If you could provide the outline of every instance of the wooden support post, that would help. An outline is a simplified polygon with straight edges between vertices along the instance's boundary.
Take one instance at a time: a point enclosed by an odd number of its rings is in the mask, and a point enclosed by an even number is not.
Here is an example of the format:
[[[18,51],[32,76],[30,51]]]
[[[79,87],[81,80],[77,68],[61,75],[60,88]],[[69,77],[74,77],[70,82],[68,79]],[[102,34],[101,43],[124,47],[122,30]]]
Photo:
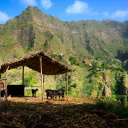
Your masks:
[[[43,79],[42,66],[42,57],[40,57],[40,63],[41,75],[41,81],[42,93],[42,102],[43,100],[44,96],[43,98],[44,94],[44,84]]]
[[[24,66],[22,66],[22,85],[24,85]]]
[[[44,89],[44,74],[43,76],[43,91]]]
[[[56,74],[55,76],[55,82],[56,80]],[[56,87],[55,85],[55,89],[56,91]]]
[[[0,102],[1,100],[1,85],[0,87]],[[1,78],[1,72],[0,74],[0,80]]]
[[[5,79],[6,77],[5,84],[5,100],[7,100],[7,91],[8,93],[7,86],[7,74],[9,67],[9,65],[6,70],[6,74]]]
[[[0,103],[1,101],[1,84],[0,86]],[[1,74],[0,73],[0,75],[1,75]]]
[[[66,92],[66,100],[68,100],[68,70],[67,72],[67,79]]]

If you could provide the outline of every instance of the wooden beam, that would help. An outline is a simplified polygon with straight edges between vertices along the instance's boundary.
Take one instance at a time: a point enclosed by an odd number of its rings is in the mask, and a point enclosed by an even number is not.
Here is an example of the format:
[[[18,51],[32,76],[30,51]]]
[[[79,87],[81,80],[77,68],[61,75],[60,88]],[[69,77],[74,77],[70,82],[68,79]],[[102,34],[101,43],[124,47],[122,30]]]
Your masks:
[[[5,84],[5,100],[7,100],[7,91],[8,93],[7,86],[7,74],[9,67],[9,65],[6,70],[6,72],[5,76],[6,74],[5,79],[6,77]]]
[[[44,94],[44,84],[43,80],[44,76],[43,78],[42,67],[42,57],[40,57],[40,68],[41,72],[40,70],[41,74],[41,80],[42,92],[42,102],[44,98],[44,96],[43,98]]]
[[[44,89],[44,74],[43,76],[43,91]]]
[[[0,87],[0,103],[1,101],[1,85]]]
[[[0,86],[0,102],[1,100],[1,90],[2,86]],[[0,74],[0,81],[4,80],[2,79],[1,78],[1,72]]]
[[[24,66],[22,66],[22,85],[24,85]]]
[[[55,77],[55,82],[56,80],[56,75],[54,75]],[[55,89],[56,91],[56,87],[55,85]]]
[[[68,70],[67,72],[67,79],[66,92],[66,100],[68,100]]]
[[[55,77],[55,82],[56,80],[56,75],[54,75]]]

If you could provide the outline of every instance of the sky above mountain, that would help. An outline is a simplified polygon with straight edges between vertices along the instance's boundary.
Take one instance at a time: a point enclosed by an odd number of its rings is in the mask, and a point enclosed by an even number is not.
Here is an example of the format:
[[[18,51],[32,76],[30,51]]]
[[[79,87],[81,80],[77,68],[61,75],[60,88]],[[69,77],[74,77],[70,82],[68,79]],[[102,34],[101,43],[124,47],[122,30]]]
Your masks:
[[[6,21],[15,17],[16,16],[20,15],[27,7],[29,5],[37,7],[42,10],[43,13],[57,17],[61,20],[64,21],[69,21],[88,20],[99,20],[97,21],[105,20],[109,20],[107,19],[113,20],[120,21],[122,22],[128,20],[128,0],[0,0],[0,24],[2,24],[6,23]]]

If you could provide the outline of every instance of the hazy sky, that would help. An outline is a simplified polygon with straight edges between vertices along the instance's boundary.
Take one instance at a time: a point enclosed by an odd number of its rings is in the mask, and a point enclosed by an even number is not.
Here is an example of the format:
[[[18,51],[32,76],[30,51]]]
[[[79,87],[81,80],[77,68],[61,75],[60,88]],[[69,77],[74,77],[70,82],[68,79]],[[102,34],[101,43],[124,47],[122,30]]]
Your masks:
[[[35,6],[42,10],[43,13],[57,17],[61,20],[64,21],[69,21],[88,20],[97,20],[99,21],[109,19],[119,21],[124,21],[128,20],[128,0],[0,0],[0,24],[4,24],[9,19],[11,19],[21,14],[21,12],[25,10],[26,9],[28,5]]]

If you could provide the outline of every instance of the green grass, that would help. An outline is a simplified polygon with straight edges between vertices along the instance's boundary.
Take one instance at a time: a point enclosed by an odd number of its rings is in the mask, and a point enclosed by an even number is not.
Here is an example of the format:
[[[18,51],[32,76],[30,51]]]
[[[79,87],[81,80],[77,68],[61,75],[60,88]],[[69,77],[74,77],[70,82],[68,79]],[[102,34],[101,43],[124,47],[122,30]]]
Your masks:
[[[127,105],[122,105],[121,102],[117,102],[116,100],[116,102],[112,100],[108,99],[104,100],[99,100],[101,99],[97,100],[95,107],[99,109],[106,110],[104,111],[111,112],[118,115],[120,119],[121,118],[128,118],[128,105],[126,106]]]

